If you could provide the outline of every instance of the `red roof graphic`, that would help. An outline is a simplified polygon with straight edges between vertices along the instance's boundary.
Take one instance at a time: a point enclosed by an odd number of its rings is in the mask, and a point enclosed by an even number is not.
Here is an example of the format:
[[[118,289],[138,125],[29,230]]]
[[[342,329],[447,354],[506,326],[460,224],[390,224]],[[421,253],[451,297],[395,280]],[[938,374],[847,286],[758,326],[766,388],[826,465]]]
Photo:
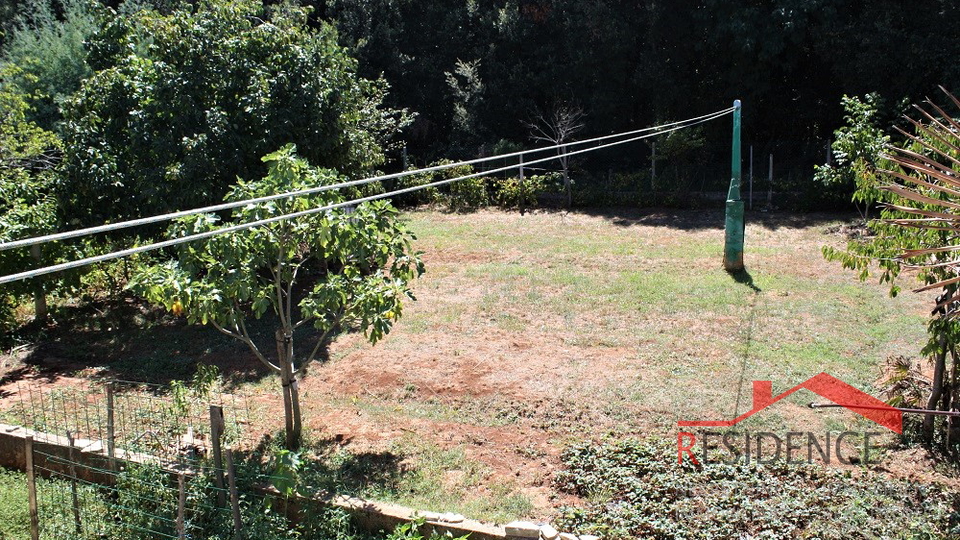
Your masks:
[[[888,405],[882,401],[826,373],[821,373],[775,397],[772,396],[772,381],[753,381],[753,409],[734,419],[723,421],[678,421],[679,427],[731,427],[801,389],[807,389],[870,420],[899,434],[902,433],[902,412]]]

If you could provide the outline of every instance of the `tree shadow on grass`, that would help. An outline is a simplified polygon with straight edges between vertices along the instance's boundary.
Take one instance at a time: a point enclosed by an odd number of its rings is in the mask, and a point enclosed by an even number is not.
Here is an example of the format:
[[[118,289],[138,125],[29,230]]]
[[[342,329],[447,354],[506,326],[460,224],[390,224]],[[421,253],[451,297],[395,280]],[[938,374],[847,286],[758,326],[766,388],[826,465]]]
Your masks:
[[[735,282],[746,286],[753,290],[756,294],[763,291],[755,284],[752,276],[746,268],[742,269],[742,270],[734,272],[727,272]]]
[[[574,208],[571,213],[600,217],[615,225],[624,227],[635,226],[645,226],[662,227],[686,231],[694,231],[712,229],[723,229],[725,211],[722,205],[716,208],[702,209],[682,209],[656,208],[642,209],[625,207],[621,208]],[[799,229],[826,225],[838,221],[849,221],[856,217],[854,213],[829,212],[801,213],[797,212],[753,212],[746,213],[747,226],[759,226],[769,230],[788,229]]]
[[[213,365],[219,368],[228,386],[257,381],[271,374],[243,343],[222,334],[211,326],[193,325],[140,301],[130,298],[111,302],[98,302],[60,308],[52,317],[54,322],[42,328],[33,328],[24,338],[35,343],[20,361],[22,365],[2,375],[5,383],[39,376],[51,382],[62,376],[83,376],[116,379],[165,385],[174,380],[189,380],[199,364]],[[249,327],[257,343],[271,343],[273,332],[268,321],[251,321]]]
[[[299,477],[301,486],[311,492],[323,492],[361,497],[368,497],[398,492],[405,475],[411,472],[404,462],[404,456],[390,451],[375,452],[367,451],[355,453],[348,451],[345,446],[349,441],[337,436],[307,441],[301,451]],[[271,459],[282,450],[283,432],[264,435],[256,446],[245,458],[248,463],[261,467],[267,477],[274,474]]]

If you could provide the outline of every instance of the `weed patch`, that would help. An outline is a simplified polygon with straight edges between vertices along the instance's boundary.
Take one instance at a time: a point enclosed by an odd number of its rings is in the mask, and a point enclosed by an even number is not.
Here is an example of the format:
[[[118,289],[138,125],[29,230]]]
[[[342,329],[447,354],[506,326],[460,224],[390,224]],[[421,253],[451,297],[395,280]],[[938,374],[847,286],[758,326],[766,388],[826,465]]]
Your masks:
[[[566,450],[562,458],[566,469],[556,476],[556,487],[587,499],[586,506],[561,509],[561,521],[563,528],[599,534],[607,538],[704,539],[745,537],[773,539],[811,538],[828,539],[869,538],[934,538],[960,533],[957,525],[959,494],[941,486],[889,479],[864,469],[856,472],[826,469],[815,465],[706,464],[701,467],[677,464],[676,447],[663,440],[626,439],[613,443],[575,445]]]

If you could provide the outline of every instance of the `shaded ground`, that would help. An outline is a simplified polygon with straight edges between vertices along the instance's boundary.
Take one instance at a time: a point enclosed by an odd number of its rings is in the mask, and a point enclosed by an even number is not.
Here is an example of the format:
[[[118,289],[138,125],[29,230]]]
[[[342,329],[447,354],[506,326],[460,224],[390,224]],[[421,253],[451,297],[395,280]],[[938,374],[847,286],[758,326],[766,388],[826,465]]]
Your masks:
[[[429,509],[453,506],[484,514],[505,494],[524,494],[533,504],[530,517],[545,517],[572,496],[561,499],[551,484],[560,451],[572,442],[630,435],[675,437],[677,419],[724,419],[749,410],[752,380],[772,380],[776,394],[824,370],[873,394],[880,363],[891,354],[915,355],[923,343],[928,299],[906,293],[890,300],[882,286],[858,283],[853,274],[821,259],[821,245],[842,245],[837,216],[762,214],[748,215],[746,274],[733,277],[722,271],[722,213],[693,211],[518,214],[488,211],[460,215],[425,211],[406,214],[429,272],[414,286],[418,301],[410,304],[393,333],[373,348],[356,335],[341,336],[331,348],[329,363],[314,366],[302,384],[305,418],[312,435],[355,452],[401,452],[414,461],[436,449],[457,449],[463,459],[439,463],[443,486],[471,503],[459,506],[440,498],[405,501]],[[96,375],[159,381],[189,377],[196,362],[217,364],[244,390],[259,393],[255,429],[270,433],[282,418],[278,383],[258,370],[258,364],[242,346],[207,328],[191,327],[131,304],[111,324],[93,311],[84,326],[51,330],[47,339],[0,360],[0,408],[17,401],[17,381],[30,380],[40,385],[77,384],[71,377]],[[843,410],[812,410],[805,407],[812,397],[801,392],[748,421],[751,429],[824,431],[863,427],[856,416]],[[892,452],[883,466],[895,474],[913,474],[922,479],[940,478],[923,465],[924,455]]]

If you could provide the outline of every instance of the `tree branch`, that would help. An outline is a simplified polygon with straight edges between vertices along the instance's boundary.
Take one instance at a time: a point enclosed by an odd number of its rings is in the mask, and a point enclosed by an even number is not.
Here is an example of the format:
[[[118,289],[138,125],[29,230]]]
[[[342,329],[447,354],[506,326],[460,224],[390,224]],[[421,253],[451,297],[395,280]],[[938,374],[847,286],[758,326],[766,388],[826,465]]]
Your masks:
[[[288,321],[286,317],[286,311],[284,299],[284,292],[281,281],[282,265],[282,255],[278,255],[278,265],[276,270],[271,269],[274,279],[274,285],[277,303],[277,313],[280,319],[281,326],[285,328],[289,327]]]
[[[323,333],[318,340],[315,346],[308,357],[303,362],[296,372],[296,376],[300,376],[309,364],[313,362],[320,348],[326,341],[333,329],[339,326],[346,311],[341,311],[340,315],[336,318],[334,320]]]
[[[290,283],[288,286],[288,297],[292,290],[293,285],[296,281],[300,269],[312,258],[309,256],[302,258],[298,264],[293,265],[293,269],[291,278]]]
[[[244,320],[240,318],[240,325],[245,338],[244,341],[252,350],[260,361],[273,371],[277,373],[281,372],[280,366],[272,363],[262,353],[250,337],[247,329]]]
[[[215,321],[211,320],[211,324],[219,331],[235,339],[243,341],[245,337],[228,329],[223,327]]]
[[[308,323],[316,319],[316,317],[307,317],[301,320],[294,325],[293,328],[295,330]]]

